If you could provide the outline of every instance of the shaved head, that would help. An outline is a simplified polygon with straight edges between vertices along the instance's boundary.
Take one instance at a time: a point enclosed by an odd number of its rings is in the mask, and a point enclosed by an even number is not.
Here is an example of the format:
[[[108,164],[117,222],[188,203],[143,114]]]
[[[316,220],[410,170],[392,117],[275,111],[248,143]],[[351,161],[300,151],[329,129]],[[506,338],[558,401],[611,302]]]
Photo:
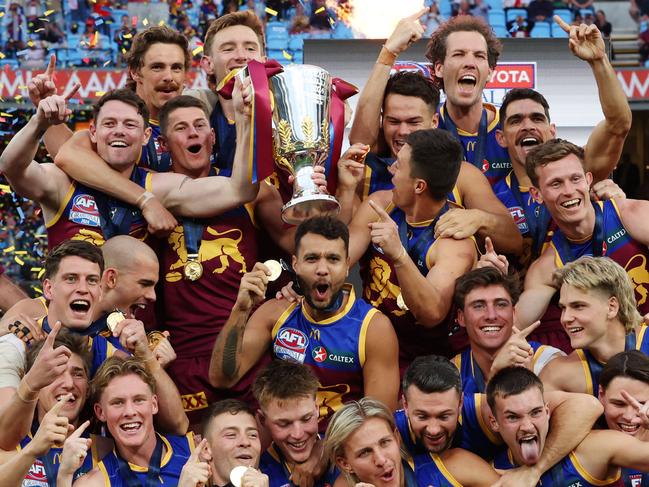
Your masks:
[[[158,262],[156,254],[147,244],[133,237],[125,235],[119,235],[108,239],[102,247],[102,250],[106,267],[111,267],[121,272],[132,270],[136,270],[138,266],[143,261],[153,261]]]

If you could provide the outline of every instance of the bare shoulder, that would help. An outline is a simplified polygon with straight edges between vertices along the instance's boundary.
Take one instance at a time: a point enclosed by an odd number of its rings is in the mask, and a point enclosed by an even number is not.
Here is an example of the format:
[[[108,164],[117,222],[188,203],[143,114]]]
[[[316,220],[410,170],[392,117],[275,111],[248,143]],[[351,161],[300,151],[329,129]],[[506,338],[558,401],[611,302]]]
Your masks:
[[[106,486],[105,478],[102,472],[99,467],[95,467],[90,471],[86,474],[81,477],[74,482],[73,487],[102,487]]]
[[[584,376],[583,369],[580,357],[577,352],[573,351],[572,353],[566,356],[558,356],[551,361],[544,367],[539,376],[548,390],[559,390],[569,392],[573,392],[584,393],[588,392],[586,380]]]

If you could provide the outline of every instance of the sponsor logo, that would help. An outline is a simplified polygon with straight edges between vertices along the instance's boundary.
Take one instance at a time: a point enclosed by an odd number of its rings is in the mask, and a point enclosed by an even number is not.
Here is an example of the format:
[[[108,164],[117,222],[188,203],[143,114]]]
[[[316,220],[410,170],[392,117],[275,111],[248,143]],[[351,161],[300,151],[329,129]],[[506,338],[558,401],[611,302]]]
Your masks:
[[[273,350],[276,356],[281,359],[295,361],[299,363],[303,363],[305,358],[305,352],[309,342],[308,338],[302,331],[292,328],[281,328],[278,333],[274,341]]]
[[[319,363],[321,363],[327,360],[327,351],[324,347],[320,346],[316,346],[312,351],[312,356],[315,361]]]
[[[72,205],[69,214],[69,220],[75,223],[86,226],[100,227],[100,216],[96,202],[93,196],[85,194],[80,194],[73,197]]]
[[[482,172],[485,173],[490,170],[490,165],[488,161],[486,160],[487,159],[483,160],[482,168]]]
[[[208,401],[205,392],[201,391],[197,393],[181,395],[181,399],[183,406],[184,410],[188,412],[191,411],[203,409],[208,407]]]
[[[535,88],[536,70],[536,63],[499,63],[496,68],[489,83],[487,83],[486,88],[491,89]]]
[[[509,211],[520,232],[523,233],[527,233],[529,230],[525,214],[522,208],[517,206],[518,207],[509,207]]]
[[[40,459],[36,459],[34,463],[31,466],[22,484],[36,487],[46,487],[49,485],[47,479],[46,471],[43,463]]]
[[[627,234],[626,229],[623,228],[612,235],[611,235],[606,238],[606,243],[611,244],[612,244],[617,240]]]
[[[328,351],[322,346],[316,346],[312,351],[312,356],[314,360],[318,363],[322,363],[326,361],[331,362],[335,362],[341,364],[355,364],[355,359],[353,354],[334,352]]]

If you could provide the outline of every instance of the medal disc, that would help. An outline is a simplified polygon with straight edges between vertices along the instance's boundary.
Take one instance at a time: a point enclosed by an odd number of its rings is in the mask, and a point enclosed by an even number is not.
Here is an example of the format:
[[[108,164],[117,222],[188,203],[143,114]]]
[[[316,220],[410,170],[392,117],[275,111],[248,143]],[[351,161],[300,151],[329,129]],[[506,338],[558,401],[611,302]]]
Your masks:
[[[268,277],[268,281],[274,281],[278,279],[281,274],[282,270],[281,264],[275,260],[268,260],[263,263],[269,269],[271,273]]]
[[[107,315],[106,322],[108,327],[111,332],[113,332],[118,324],[126,319],[126,316],[120,310],[116,310]]]
[[[157,331],[152,331],[147,334],[147,336],[149,347],[149,348],[152,352],[156,347],[162,340],[166,339],[165,335],[161,332]]]
[[[185,265],[184,270],[184,274],[185,278],[191,281],[195,281],[201,278],[203,272],[203,268],[201,263],[194,260],[189,260]]]
[[[244,466],[238,466],[233,468],[230,474],[230,480],[232,484],[236,487],[240,487],[242,478],[246,471],[247,471],[248,467]]]

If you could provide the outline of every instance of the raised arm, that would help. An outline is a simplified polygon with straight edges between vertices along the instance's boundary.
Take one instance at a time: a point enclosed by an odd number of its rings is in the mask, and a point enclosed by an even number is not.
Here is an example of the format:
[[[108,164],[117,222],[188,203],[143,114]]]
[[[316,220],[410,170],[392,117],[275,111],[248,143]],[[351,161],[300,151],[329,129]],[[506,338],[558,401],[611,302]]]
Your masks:
[[[359,97],[355,117],[350,132],[349,139],[351,144],[360,143],[369,145],[373,151],[377,151],[380,129],[381,111],[385,89],[389,78],[391,69],[399,54],[406,50],[413,43],[423,37],[424,29],[419,21],[420,17],[426,13],[427,9],[423,9],[413,15],[401,19],[382,48],[365,85]]]
[[[230,315],[224,327],[219,334],[213,348],[208,375],[210,384],[218,388],[226,388],[234,386],[252,367],[268,349],[271,342],[272,325],[286,307],[286,302],[271,300],[263,304],[250,316],[252,308],[264,300],[268,283],[268,276],[270,272],[264,264],[257,262],[251,272],[246,273],[242,278],[237,299]]]
[[[495,247],[500,252],[511,254],[521,254],[523,245],[523,239],[508,210],[495,195],[487,179],[476,167],[463,161],[457,182],[457,186],[463,199],[463,204],[466,209],[455,209],[444,214],[436,225],[436,236],[463,239],[477,234],[481,238],[491,237]]]
[[[235,120],[237,141],[232,174],[230,178],[217,176],[193,179],[179,175],[169,174],[154,174],[152,178],[153,192],[172,213],[182,216],[195,217],[211,217],[254,200],[257,195],[259,185],[251,183],[248,173],[248,164],[250,156],[251,113],[252,91],[249,78],[242,84],[237,77],[233,94],[233,100],[235,108]]]
[[[372,318],[366,334],[366,361],[363,368],[364,395],[381,401],[393,411],[397,409],[399,384],[398,343],[397,336],[389,319],[378,311]]]
[[[587,62],[592,70],[597,85],[600,104],[605,118],[595,128],[591,134],[585,147],[585,164],[587,169],[593,173],[595,181],[606,179],[614,169],[620,158],[623,148],[624,142],[632,124],[632,113],[626,96],[619,82],[606,53],[605,46],[601,33],[595,25],[569,26],[557,16],[553,18],[569,35],[569,48],[575,56]]]
[[[5,311],[9,310],[15,304],[24,299],[28,299],[28,297],[24,291],[17,285],[5,274],[4,269],[0,265],[0,310]]]
[[[552,285],[552,274],[555,268],[554,257],[553,251],[549,248],[541,254],[541,256],[531,264],[526,274],[523,291],[516,306],[516,314],[522,330],[541,318],[545,312],[556,290]]]

